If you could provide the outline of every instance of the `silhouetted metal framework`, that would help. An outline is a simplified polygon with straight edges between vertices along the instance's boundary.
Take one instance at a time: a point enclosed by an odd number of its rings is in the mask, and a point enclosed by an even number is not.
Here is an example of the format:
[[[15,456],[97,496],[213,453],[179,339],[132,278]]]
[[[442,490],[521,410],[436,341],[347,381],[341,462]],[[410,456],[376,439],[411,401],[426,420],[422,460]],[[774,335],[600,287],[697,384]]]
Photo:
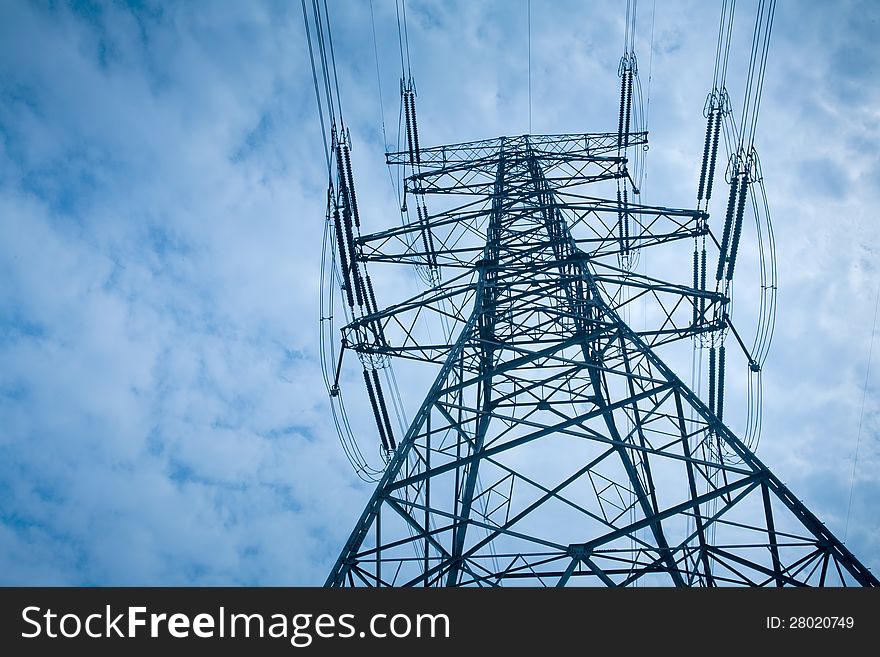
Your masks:
[[[727,300],[722,293],[642,276],[625,265],[633,251],[708,234],[706,212],[647,206],[588,194],[589,189],[615,189],[617,179],[627,178],[625,147],[647,143],[645,133],[609,133],[513,137],[421,149],[416,163],[411,152],[388,155],[388,163],[411,166],[406,189],[418,209],[418,221],[356,238],[357,261],[414,264],[432,272],[430,289],[410,299],[355,319],[343,331],[344,344],[377,368],[390,356],[436,363],[440,369],[327,580],[331,586],[662,585],[693,586],[758,585],[879,585],[877,580],[658,356],[661,345],[724,328]],[[636,300],[647,308],[642,330],[623,320]],[[438,328],[430,338],[416,328],[424,319]],[[426,199],[449,208],[429,214]]]

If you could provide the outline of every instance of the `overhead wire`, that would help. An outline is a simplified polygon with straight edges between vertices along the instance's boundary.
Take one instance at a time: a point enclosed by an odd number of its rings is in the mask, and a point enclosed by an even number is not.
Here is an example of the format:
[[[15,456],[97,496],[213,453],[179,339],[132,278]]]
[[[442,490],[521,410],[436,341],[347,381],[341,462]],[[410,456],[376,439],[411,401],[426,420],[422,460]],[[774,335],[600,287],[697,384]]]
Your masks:
[[[754,111],[752,121],[749,149],[753,149],[758,115],[759,115],[761,101],[763,93],[764,79],[771,36],[775,11],[775,6],[776,0],[770,0],[770,8],[767,15],[765,33],[757,83],[757,88],[754,103]]]
[[[858,427],[856,444],[853,459],[853,463],[849,496],[846,517],[844,533],[844,543],[847,539],[851,513],[860,445],[863,423],[868,385],[869,381],[874,341],[877,327],[878,308],[880,308],[880,282],[878,282],[877,292],[875,296],[875,303],[871,335],[869,346],[868,355]]]
[[[313,0],[312,5],[316,36],[321,63],[322,75],[325,89],[325,93],[331,126],[331,130],[335,130],[336,124],[336,113],[334,104],[333,87],[331,80],[326,47],[324,37],[323,20],[318,0]],[[336,99],[338,103],[339,97],[337,93]]]
[[[380,105],[381,125],[383,138],[383,149],[385,153],[389,152],[391,145],[388,140],[386,126],[384,100],[382,90],[382,85],[378,52],[378,40],[376,34],[373,0],[370,0],[370,6],[371,28],[376,69],[376,73],[379,103]],[[386,166],[395,196],[398,200],[398,206],[402,203],[398,189],[398,182],[392,169],[391,164],[386,162]],[[398,124],[398,136],[400,129],[400,121]],[[397,145],[393,149],[398,150]]]
[[[334,301],[334,292],[340,285],[340,276],[336,261],[336,252],[330,249],[331,261],[329,268],[326,261],[328,251],[327,242],[331,239],[331,225],[329,221],[325,223],[320,286],[321,336],[319,343],[319,352],[325,384],[331,395],[331,413],[343,451],[351,464],[358,477],[367,482],[376,482],[382,471],[370,466],[364,457],[355,438],[348,420],[341,391],[336,387],[334,395],[335,383],[331,382],[329,374],[336,359],[335,342],[332,329]],[[327,284],[325,280],[329,269],[330,278],[335,280],[336,284]],[[329,330],[322,329],[329,324]],[[330,312],[325,316],[325,308]],[[325,303],[325,293],[327,298]]]
[[[775,238],[759,158],[754,146],[775,11],[775,0],[760,0],[758,7],[753,36],[737,152],[742,170],[741,185],[748,187],[755,219],[756,241],[760,279],[758,317],[752,348],[748,354],[750,361],[748,365],[749,391],[744,442],[752,450],[757,449],[761,434],[763,401],[761,377],[763,364],[767,356],[775,325],[777,284]],[[735,249],[738,239],[731,246],[730,279],[736,256]]]
[[[329,14],[326,0],[323,0],[324,6],[324,21],[326,21],[327,38],[330,52],[330,57],[333,73],[333,79],[336,92],[337,107],[339,112],[339,123],[344,126],[344,120],[342,110],[341,95],[339,91],[339,84],[336,65]],[[313,0],[317,4],[318,0]]]
[[[406,13],[405,0],[395,0],[395,4],[397,15],[397,24],[400,48],[401,66],[406,78],[412,78],[411,68],[411,64]]]
[[[371,27],[375,62],[376,66],[377,85],[380,109],[381,123],[383,139],[383,149],[387,151],[388,147],[388,143],[386,131],[385,116],[385,111],[382,91],[382,87],[377,42],[373,4],[373,0],[370,0],[369,5],[370,9]]]
[[[647,90],[645,98],[644,123],[643,128],[644,132],[649,132],[650,107],[653,64],[654,44],[654,34],[656,11],[656,0],[653,0],[652,8],[650,38]],[[642,168],[642,172],[638,179],[638,186],[640,190],[640,200],[642,204],[647,203],[645,190],[647,183],[647,156],[645,156],[645,162]],[[643,147],[643,151],[647,152],[648,148],[647,144]],[[641,96],[641,87],[639,83],[639,92]]]
[[[528,30],[528,133],[532,135],[532,94],[531,49],[531,0],[527,0]]]
[[[322,124],[325,140],[329,122],[338,175],[338,188],[333,189],[333,159],[325,148],[331,178],[328,193],[328,209],[321,277],[322,367],[330,395],[333,418],[346,454],[360,478],[375,482],[384,468],[371,467],[363,455],[351,429],[338,381],[346,344],[344,338],[340,352],[336,350],[332,327],[335,289],[344,290],[342,308],[347,325],[378,312],[369,274],[356,246],[361,230],[350,160],[350,137],[343,123],[339,79],[326,0],[312,0],[317,47],[311,53],[314,62],[316,50],[320,59],[323,94],[329,117]],[[368,356],[355,349],[362,363],[365,383],[382,445],[380,453],[385,463],[396,445],[391,420],[393,415],[401,433],[405,433],[406,419],[396,379],[389,360],[384,356]],[[412,84],[405,2],[398,0],[396,4],[402,72],[411,91]],[[375,21],[375,8],[370,0],[371,26],[383,138],[388,147]],[[380,321],[367,321],[362,327],[372,331],[376,341],[384,343]],[[316,65],[313,79],[319,101],[321,96]],[[385,396],[378,369],[384,369],[385,387],[392,394]],[[339,353],[335,381],[330,381],[330,374]],[[308,27],[309,17],[303,0],[304,18]],[[398,127],[398,148],[402,115]],[[415,127],[414,117],[411,117],[411,130]],[[392,187],[397,188],[392,174]],[[415,105],[410,101],[413,115]]]
[[[305,0],[301,0],[303,13],[304,23],[307,39],[311,66],[321,127],[321,131],[328,171],[332,175],[332,169],[329,152],[329,147],[327,141],[327,132],[322,101],[319,87],[310,28],[307,13]]]
[[[696,337],[694,348],[722,346],[734,314],[733,274],[741,242],[744,238],[743,222],[746,200],[750,199],[755,221],[755,234],[759,273],[758,316],[752,347],[749,351],[737,336],[748,361],[748,398],[743,442],[751,449],[755,449],[761,436],[762,398],[761,369],[768,352],[775,324],[777,286],[775,240],[759,159],[754,147],[775,9],[775,0],[759,0],[752,35],[740,122],[734,118],[726,86],[736,7],[736,0],[723,0],[719,20],[711,88],[704,107],[707,124],[698,192],[698,207],[708,212],[717,146],[722,141],[728,157],[724,178],[731,185],[723,238],[719,243],[708,226],[706,235],[720,247],[715,290],[728,300],[724,304],[715,304],[713,324],[718,327]],[[710,389],[723,389],[723,382],[710,381]],[[695,300],[694,317],[702,317]],[[737,455],[730,453],[725,458],[736,460]],[[700,247],[695,238],[695,253]]]
[[[306,30],[329,176],[327,213],[322,254],[320,305],[321,346],[320,352],[323,375],[330,395],[331,414],[345,453],[359,477],[367,481],[376,481],[384,468],[372,467],[364,457],[350,424],[339,383],[343,356],[347,345],[344,337],[337,351],[333,327],[335,310],[340,307],[347,326],[359,319],[367,337],[376,347],[385,344],[381,321],[364,319],[378,312],[370,276],[356,244],[361,235],[361,225],[351,163],[351,140],[344,121],[331,24],[326,0],[311,0],[311,17],[305,1],[301,1]],[[396,443],[384,394],[376,370],[383,366],[383,356],[365,356],[358,350],[358,355],[364,366],[370,400],[378,411],[378,427],[384,448],[379,453],[386,465]],[[372,3],[371,4],[371,25],[373,33],[383,137],[387,146],[387,132],[384,125],[384,104],[381,93],[381,80]],[[337,289],[346,292],[338,302],[335,293]]]

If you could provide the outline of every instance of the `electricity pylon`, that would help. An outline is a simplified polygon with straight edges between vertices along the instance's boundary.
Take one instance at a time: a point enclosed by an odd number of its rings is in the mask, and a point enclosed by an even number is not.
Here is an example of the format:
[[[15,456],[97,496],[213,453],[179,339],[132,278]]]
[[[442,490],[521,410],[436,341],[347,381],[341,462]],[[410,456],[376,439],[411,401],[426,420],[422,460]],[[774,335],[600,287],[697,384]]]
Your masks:
[[[725,329],[727,300],[721,293],[637,274],[631,264],[640,250],[707,234],[707,213],[648,206],[586,194],[628,178],[625,147],[646,144],[646,135],[610,133],[502,138],[388,155],[388,163],[411,167],[405,183],[419,220],[353,240],[356,261],[415,263],[432,283],[426,292],[383,310],[375,306],[343,330],[344,344],[375,370],[392,356],[434,363],[441,367],[427,395],[395,449],[370,500],[326,581],[331,586],[658,585],[697,586],[754,585],[879,585],[876,579],[657,355],[665,344]],[[459,200],[450,208],[430,215],[425,200],[428,195]],[[635,301],[646,305],[641,330],[626,320]],[[436,326],[431,339],[415,328],[423,320]]]

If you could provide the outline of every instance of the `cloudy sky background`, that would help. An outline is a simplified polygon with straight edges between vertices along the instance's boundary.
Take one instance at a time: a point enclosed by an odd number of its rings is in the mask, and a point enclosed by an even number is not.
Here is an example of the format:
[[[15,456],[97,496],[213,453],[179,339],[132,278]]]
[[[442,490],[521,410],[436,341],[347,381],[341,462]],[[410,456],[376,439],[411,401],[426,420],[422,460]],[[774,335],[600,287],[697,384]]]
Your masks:
[[[350,469],[331,426],[318,360],[318,291],[326,172],[299,2],[0,3],[0,582],[7,584],[321,584],[371,491]],[[778,241],[780,292],[776,338],[765,368],[765,429],[758,455],[843,539],[877,284],[880,229],[873,210],[880,187],[880,94],[874,73],[879,67],[880,6],[873,2],[799,2],[779,0],[757,137]],[[528,131],[526,3],[408,1],[411,60],[418,87],[419,127],[424,146]],[[651,2],[641,0],[637,44],[643,86],[651,72],[647,202],[692,207],[704,131],[701,109],[711,78],[719,7],[702,1],[658,3],[650,58]],[[617,67],[623,43],[624,2],[532,1],[533,132],[598,131],[616,129]],[[398,221],[387,169],[368,2],[329,1],[345,117],[352,133],[359,206],[369,229]],[[880,573],[879,344],[875,344],[846,544],[868,565]],[[394,0],[374,0],[386,128],[392,142],[397,128],[399,65]],[[741,0],[728,86],[739,109],[755,3]]]

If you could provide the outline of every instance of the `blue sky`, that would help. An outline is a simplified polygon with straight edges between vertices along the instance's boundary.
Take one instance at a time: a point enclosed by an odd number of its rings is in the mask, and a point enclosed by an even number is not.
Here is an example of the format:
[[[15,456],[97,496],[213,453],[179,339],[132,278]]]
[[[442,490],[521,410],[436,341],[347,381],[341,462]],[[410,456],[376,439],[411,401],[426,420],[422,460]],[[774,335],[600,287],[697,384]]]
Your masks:
[[[175,3],[0,2],[0,582],[7,584],[320,584],[370,493],[346,462],[331,424],[317,356],[319,275],[326,174],[299,2],[179,2]],[[758,454],[837,535],[844,532],[878,271],[880,228],[873,211],[880,186],[880,91],[876,82],[880,9],[874,2],[799,2],[779,0],[757,139],[777,233],[780,285],[777,337],[765,367],[765,431]],[[410,0],[407,4],[422,144],[438,144],[528,131],[526,3]],[[692,207],[704,127],[701,110],[711,77],[718,12],[714,2],[661,2],[654,23],[653,57],[649,57],[651,2],[640,3],[637,47],[643,86],[651,71],[647,202]],[[533,132],[600,131],[616,128],[617,66],[623,42],[624,2],[532,1]],[[399,73],[393,0],[374,0],[384,107],[379,104],[368,2],[329,0],[342,98],[351,135],[359,204],[370,229],[397,221],[393,191],[383,161],[382,108],[390,140],[396,133]],[[868,565],[880,572],[878,357],[869,379],[847,544]],[[738,108],[754,5],[741,0],[729,89]]]

